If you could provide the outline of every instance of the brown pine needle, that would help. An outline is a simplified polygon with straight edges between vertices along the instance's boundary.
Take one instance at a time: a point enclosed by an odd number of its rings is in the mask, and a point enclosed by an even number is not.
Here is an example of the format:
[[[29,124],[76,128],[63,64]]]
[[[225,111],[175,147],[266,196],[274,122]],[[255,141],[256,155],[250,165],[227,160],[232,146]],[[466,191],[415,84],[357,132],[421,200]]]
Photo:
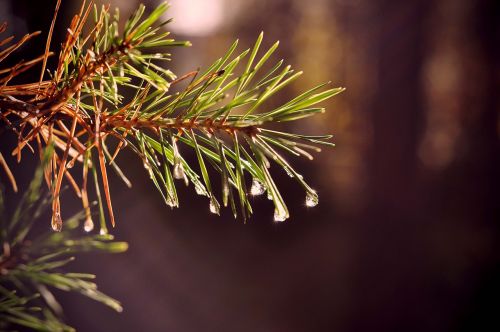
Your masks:
[[[17,65],[13,67],[0,70],[0,75],[7,73],[9,73],[9,74],[8,78],[4,78],[0,80],[0,83],[4,83],[4,87],[10,79],[28,70],[43,59],[44,55],[34,59],[26,62],[21,62]],[[48,56],[54,55],[51,51]]]
[[[90,220],[91,218],[88,196],[87,191],[88,173],[88,169],[89,167],[88,162],[84,162],[82,173],[82,181],[81,194],[82,204],[85,212],[86,220]]]
[[[17,184],[13,175],[1,152],[0,153],[0,163],[4,169],[5,172],[11,183],[14,192],[18,192],[18,189]]]
[[[59,165],[59,171],[56,179],[56,183],[54,191],[53,199],[59,201],[59,197],[62,180],[63,175],[66,173],[67,168],[66,164],[72,141],[76,129],[77,121],[76,115],[73,120],[70,133],[66,143],[66,145],[63,156]],[[76,109],[78,109],[79,105],[80,98],[79,93],[77,97]],[[81,196],[81,194],[78,190],[79,195]]]
[[[64,173],[64,175],[70,184],[74,191],[77,197],[81,198],[81,191],[73,177],[67,170]],[[62,164],[62,162],[58,156],[56,154],[55,162],[56,162],[58,167],[60,168]]]
[[[112,226],[115,227],[115,222],[113,210],[112,205],[110,192],[107,174],[107,170],[105,162],[104,155],[101,145],[102,141],[97,144],[96,145],[97,148],[100,165],[101,173],[103,182],[103,186],[105,194],[108,210],[109,215]],[[102,140],[99,137],[98,140]]]
[[[43,57],[43,61],[39,82],[39,86],[38,90],[40,90],[40,87],[43,80],[43,77],[45,72],[48,56],[49,58],[50,50],[50,46],[54,28],[56,19],[57,17],[61,2],[61,0],[58,0],[54,11],[54,15],[51,24],[46,42],[45,52]]]
[[[26,42],[30,39],[40,34],[42,32],[38,31],[30,34],[27,34],[20,40],[15,44],[0,52],[0,62],[7,58],[10,54],[16,50]]]
[[[15,36],[10,36],[0,41],[0,46],[2,46],[12,41],[14,37]]]

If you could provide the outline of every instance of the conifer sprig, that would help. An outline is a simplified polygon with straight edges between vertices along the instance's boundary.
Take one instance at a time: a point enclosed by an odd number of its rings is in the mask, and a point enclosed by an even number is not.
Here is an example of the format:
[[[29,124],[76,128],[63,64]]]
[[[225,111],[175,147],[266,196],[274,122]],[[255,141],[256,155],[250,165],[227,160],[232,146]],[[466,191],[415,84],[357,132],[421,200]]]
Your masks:
[[[88,182],[94,182],[98,196],[102,233],[108,231],[102,213],[106,204],[111,225],[115,224],[108,178],[109,165],[130,187],[130,183],[115,161],[122,148],[129,148],[140,157],[155,186],[170,207],[179,206],[175,180],[193,184],[197,193],[208,197],[211,212],[219,214],[220,204],[216,197],[221,197],[224,206],[230,205],[235,217],[240,215],[245,221],[252,211],[249,195],[266,194],[275,204],[275,221],[283,221],[289,217],[287,206],[270,172],[270,164],[276,164],[299,182],[306,194],[306,205],[317,205],[318,195],[284,157],[289,154],[313,159],[311,152],[319,151],[318,145],[330,145],[330,135],[310,136],[267,129],[268,124],[299,120],[325,111],[318,104],[341,92],[343,88],[328,89],[325,84],[318,85],[278,107],[270,108],[266,101],[303,74],[283,65],[283,60],[273,65],[267,63],[279,45],[274,43],[268,50],[261,50],[262,32],[252,48],[236,55],[237,40],[225,54],[204,71],[197,71],[178,77],[163,65],[171,58],[168,49],[175,46],[188,46],[190,42],[177,42],[162,27],[170,21],[160,21],[168,7],[164,2],[147,16],[143,5],[129,18],[122,30],[118,27],[119,11],[111,13],[109,7],[98,8],[91,0],[87,5],[84,0],[80,11],[73,19],[60,52],[56,69],[50,72],[50,80],[44,80],[42,71],[40,82],[13,86],[6,83],[27,67],[42,61],[44,69],[50,52],[50,32],[45,55],[0,72],[0,79],[6,82],[0,89],[1,120],[18,136],[18,144],[13,153],[20,162],[24,148],[41,151],[52,144],[57,148],[45,171],[45,178],[52,195],[52,227],[61,231],[62,223],[59,194],[64,177],[71,184],[75,192],[82,200],[86,216],[85,230],[93,229],[87,188]],[[210,168],[221,174],[221,194],[215,193]],[[181,155],[187,149],[193,149],[198,161],[197,165],[190,164]],[[0,60],[33,35],[29,35],[0,53]],[[0,161],[15,189],[15,180],[1,155]],[[71,168],[77,163],[83,165],[80,179]],[[173,86],[179,91],[171,92]],[[8,38],[1,45],[10,42]]]

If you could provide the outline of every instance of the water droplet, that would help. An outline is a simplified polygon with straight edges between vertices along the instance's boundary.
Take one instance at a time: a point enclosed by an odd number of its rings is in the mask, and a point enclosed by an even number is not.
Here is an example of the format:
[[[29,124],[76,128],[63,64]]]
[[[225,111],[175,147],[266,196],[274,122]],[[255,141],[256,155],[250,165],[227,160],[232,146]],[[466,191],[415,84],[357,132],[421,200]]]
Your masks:
[[[318,195],[314,192],[310,192],[308,193],[307,193],[305,201],[307,207],[314,207],[319,204],[319,199]]]
[[[108,233],[107,229],[103,228],[101,228],[99,234],[102,235],[107,235]]]
[[[267,199],[269,200],[273,200],[273,198],[270,192],[268,191],[267,195]]]
[[[174,160],[173,175],[175,179],[183,179],[186,183],[187,186],[188,182],[188,181],[184,171],[184,169],[178,149],[175,137],[172,137],[172,143],[174,158]]]
[[[281,222],[285,221],[288,217],[288,212],[287,214],[286,210],[280,208],[276,208],[274,214],[274,221],[277,222]]]
[[[75,163],[75,159],[72,159],[67,163],[66,168],[69,169],[73,168]]]
[[[182,163],[178,162],[179,163],[175,163],[173,169],[173,177],[176,179],[184,179],[185,177],[184,169]]]
[[[84,230],[85,232],[89,232],[93,230],[94,228],[94,224],[91,218],[89,218],[85,220],[84,225]]]
[[[166,200],[166,204],[170,207],[173,208],[177,206],[177,204],[175,200],[169,195]],[[172,193],[171,195],[173,195]]]
[[[292,179],[294,176],[294,175],[292,171],[287,167],[284,167],[285,170],[288,176],[290,176]]]
[[[201,183],[197,182],[194,184],[196,193],[199,195],[205,196],[206,194],[205,188],[204,187]]]
[[[59,212],[55,212],[53,215],[51,225],[53,230],[59,232],[62,230],[62,219]]]
[[[251,189],[250,191],[252,196],[262,195],[265,191],[266,189],[264,185],[259,179],[255,178],[252,180],[252,184]]]
[[[209,206],[210,212],[215,214],[220,215],[220,205],[218,201],[213,197],[210,199],[210,203]]]
[[[148,171],[152,170],[151,169],[151,168],[148,162],[145,160],[143,163],[144,168]]]

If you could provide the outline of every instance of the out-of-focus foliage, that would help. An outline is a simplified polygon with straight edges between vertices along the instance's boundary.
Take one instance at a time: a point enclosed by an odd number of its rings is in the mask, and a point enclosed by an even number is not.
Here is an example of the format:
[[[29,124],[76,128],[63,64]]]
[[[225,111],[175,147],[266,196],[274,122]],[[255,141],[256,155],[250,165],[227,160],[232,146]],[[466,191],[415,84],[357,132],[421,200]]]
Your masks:
[[[94,281],[95,275],[86,273],[68,272],[68,264],[74,260],[76,254],[86,252],[96,252],[119,253],[127,249],[127,243],[113,241],[112,235],[95,235],[83,234],[80,225],[85,213],[79,213],[67,219],[64,230],[56,233],[48,230],[44,232],[30,232],[34,223],[38,221],[50,204],[50,196],[41,188],[44,170],[40,167],[12,215],[6,216],[3,187],[0,191],[0,243],[2,244],[0,258],[0,330],[17,330],[20,326],[42,331],[74,331],[71,327],[64,324],[61,319],[62,309],[51,290],[52,288],[70,292],[79,293],[104,304],[118,311],[123,310],[119,302],[99,291]]]

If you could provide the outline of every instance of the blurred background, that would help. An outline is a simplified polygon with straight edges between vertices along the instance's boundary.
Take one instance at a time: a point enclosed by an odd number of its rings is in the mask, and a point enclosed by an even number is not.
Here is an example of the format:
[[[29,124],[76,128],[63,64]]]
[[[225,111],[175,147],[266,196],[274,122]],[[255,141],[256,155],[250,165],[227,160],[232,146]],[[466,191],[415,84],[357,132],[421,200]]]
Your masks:
[[[67,321],[81,331],[437,331],[500,331],[500,233],[499,174],[500,166],[500,2],[483,0],[390,1],[378,0],[172,0],[168,16],[176,19],[169,27],[177,39],[192,40],[194,47],[175,50],[170,69],[179,74],[207,66],[225,52],[235,38],[240,38],[241,50],[252,45],[261,30],[265,31],[264,46],[281,40],[278,56],[306,74],[276,98],[279,103],[319,83],[331,80],[333,86],[347,86],[347,91],[325,104],[326,114],[288,125],[290,130],[308,134],[334,133],[335,149],[326,149],[313,161],[291,160],[320,194],[320,204],[312,209],[304,207],[304,195],[299,186],[276,168],[272,170],[290,206],[291,219],[281,224],[272,223],[273,207],[266,199],[255,199],[256,213],[247,225],[233,219],[227,209],[219,219],[208,212],[208,203],[189,188],[180,190],[181,209],[169,210],[146,176],[141,161],[125,153],[119,160],[133,180],[133,190],[129,190],[116,178],[112,179],[112,193],[118,224],[113,234],[130,243],[130,251],[121,255],[83,257],[72,269],[98,273],[97,281],[103,291],[121,300],[125,309],[121,314],[79,296],[61,296]],[[1,0],[0,21],[11,22],[10,31],[18,36],[40,29],[46,36],[56,1]],[[63,1],[52,45],[59,45],[80,1]],[[41,54],[46,40],[40,37],[19,51],[19,59]],[[113,0],[110,5],[120,7],[124,18],[137,7],[139,0]],[[31,169],[17,168],[18,181],[26,183],[31,177]],[[10,151],[9,140],[2,136],[2,151]],[[151,10],[157,0],[142,0]]]

